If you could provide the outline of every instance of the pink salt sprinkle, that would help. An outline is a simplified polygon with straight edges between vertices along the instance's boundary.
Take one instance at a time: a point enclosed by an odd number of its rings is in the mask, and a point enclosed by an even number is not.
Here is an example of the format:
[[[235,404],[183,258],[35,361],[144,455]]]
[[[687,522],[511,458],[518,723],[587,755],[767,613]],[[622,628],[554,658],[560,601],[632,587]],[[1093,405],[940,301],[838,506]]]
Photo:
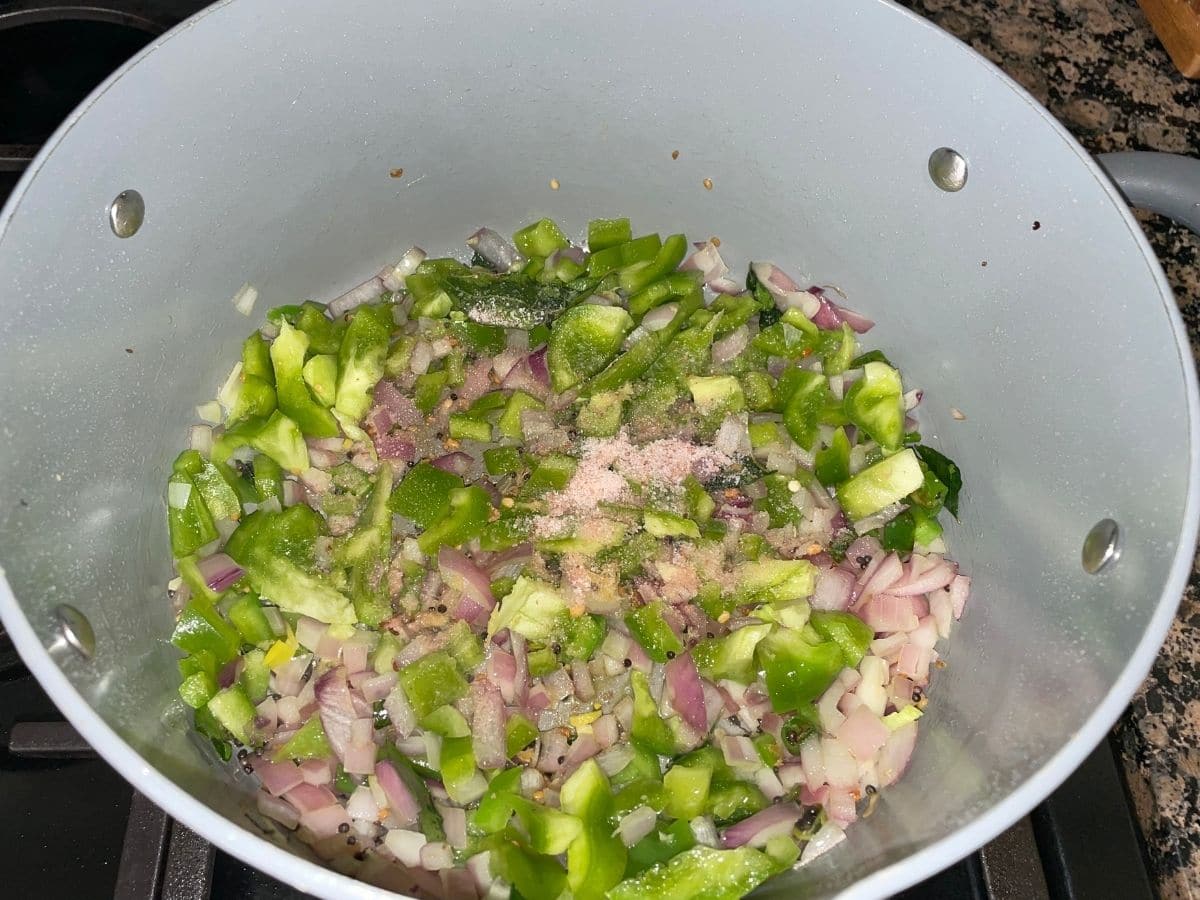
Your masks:
[[[583,442],[581,460],[564,490],[548,495],[548,515],[538,517],[534,522],[535,532],[542,536],[558,533],[563,527],[562,518],[593,514],[600,503],[611,503],[631,499],[627,479],[643,484],[658,483],[679,485],[691,474],[705,481],[733,462],[728,456],[712,447],[698,445],[674,438],[657,440],[640,447],[633,444],[623,431],[613,438],[589,439]]]

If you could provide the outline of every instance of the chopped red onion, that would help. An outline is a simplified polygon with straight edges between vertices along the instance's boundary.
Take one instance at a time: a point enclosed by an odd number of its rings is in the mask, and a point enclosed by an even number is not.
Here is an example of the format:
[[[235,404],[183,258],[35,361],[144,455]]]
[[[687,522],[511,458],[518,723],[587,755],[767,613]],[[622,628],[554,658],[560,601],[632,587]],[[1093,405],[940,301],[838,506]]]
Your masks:
[[[330,759],[310,759],[301,763],[296,767],[306,783],[319,786],[332,784],[335,774],[335,762]]]
[[[726,763],[734,769],[754,771],[764,765],[753,743],[748,737],[730,735],[726,735],[719,738],[720,748]]]
[[[391,693],[397,682],[397,675],[392,672],[377,674],[372,670],[365,670],[350,676],[350,683],[361,692],[363,697],[368,703],[375,703],[385,700]]]
[[[698,670],[690,652],[676,656],[665,664],[665,684],[669,699],[673,707],[687,725],[694,730],[703,733],[707,731],[707,718],[704,693]]]
[[[477,677],[472,685],[473,712],[472,719],[472,741],[477,765],[483,770],[503,768],[507,757],[506,746],[504,700],[498,687],[494,685],[485,677]]]
[[[438,553],[438,567],[445,584],[476,604],[476,608],[490,613],[497,602],[491,591],[489,575],[460,551],[448,546],[443,546]]]
[[[863,704],[848,715],[837,732],[838,739],[844,743],[854,757],[863,762],[870,761],[887,740],[889,731],[879,717]]]
[[[305,782],[302,772],[296,765],[291,762],[276,763],[260,756],[254,756],[248,761],[265,789],[275,796],[280,797]]]
[[[423,833],[403,828],[396,828],[387,831],[384,839],[385,845],[401,864],[411,870],[416,870],[421,864],[421,850],[428,841]]]
[[[773,837],[790,834],[792,829],[803,813],[801,809],[795,802],[786,802],[773,805],[727,828],[721,836],[721,845],[725,850],[743,846],[763,847]]]
[[[197,567],[207,586],[212,590],[219,593],[230,587],[243,577],[245,571],[225,553],[218,553],[201,560],[197,563]]]
[[[389,815],[404,828],[417,824],[420,809],[419,804],[399,775],[391,761],[384,760],[376,763],[374,771],[377,780],[389,804]]]
[[[877,633],[886,633],[900,631],[912,631],[918,627],[919,619],[914,609],[912,598],[894,596],[890,594],[879,593],[874,595],[863,605],[857,611],[861,618]]]
[[[852,589],[855,581],[853,573],[840,568],[819,569],[816,584],[810,602],[814,609],[829,611],[842,611],[848,608]]]
[[[358,717],[351,696],[344,668],[339,667],[329,670],[316,681],[315,690],[320,719],[330,746],[339,760],[344,759],[346,750],[350,743],[352,722]]]
[[[485,227],[480,229],[466,239],[467,245],[499,272],[507,273],[523,265],[524,259],[510,242],[494,230]]]
[[[548,388],[550,384],[549,374],[547,364],[547,348],[545,345],[532,352],[527,358],[530,372],[537,383],[544,388]]]
[[[713,362],[719,364],[730,362],[736,358],[745,350],[749,343],[750,337],[749,329],[744,324],[728,335],[713,344],[711,352]]]
[[[337,798],[328,787],[313,785],[303,781],[287,792],[284,797],[302,814],[321,809],[337,803]]]
[[[639,326],[649,332],[659,331],[667,326],[673,318],[678,307],[677,303],[668,303],[657,307],[646,313]]]
[[[431,465],[442,470],[464,477],[469,473],[474,461],[470,455],[460,451],[456,451],[439,457],[431,461]]]
[[[293,806],[285,800],[274,796],[264,791],[259,791],[256,795],[256,806],[259,812],[281,825],[286,829],[293,830],[299,825],[299,816]]]

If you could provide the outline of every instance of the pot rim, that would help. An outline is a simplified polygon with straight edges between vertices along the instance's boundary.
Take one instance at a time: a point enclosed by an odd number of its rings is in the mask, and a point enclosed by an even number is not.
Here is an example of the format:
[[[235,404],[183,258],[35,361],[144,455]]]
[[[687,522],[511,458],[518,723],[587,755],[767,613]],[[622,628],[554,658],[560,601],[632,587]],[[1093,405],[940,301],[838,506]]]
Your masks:
[[[1070,132],[1018,83],[975,50],[927,20],[889,0],[862,0],[902,17],[902,26],[928,29],[943,45],[945,55],[958,54],[965,64],[982,65],[1004,87],[1026,102],[1075,154],[1107,196],[1145,260],[1173,332],[1187,397],[1189,479],[1180,536],[1162,594],[1138,645],[1108,693],[1073,738],[1005,798],[956,831],[909,856],[881,868],[835,894],[838,900],[872,900],[892,895],[937,873],[1000,835],[1062,784],[1104,738],[1149,672],[1173,620],[1192,566],[1200,521],[1200,398],[1192,349],[1171,288],[1147,238],[1115,186]],[[206,806],[145,761],[90,706],[51,657],[24,614],[0,568],[0,615],[21,657],[67,719],[99,755],[151,801],[223,851],[301,891],[325,897],[386,898],[396,894],[323,867],[261,837]],[[205,18],[218,12],[236,0],[220,0],[151,42],[106,79],[60,125],[19,180],[0,215],[0,251],[9,225],[30,184],[54,151],[91,107],[144,59]]]

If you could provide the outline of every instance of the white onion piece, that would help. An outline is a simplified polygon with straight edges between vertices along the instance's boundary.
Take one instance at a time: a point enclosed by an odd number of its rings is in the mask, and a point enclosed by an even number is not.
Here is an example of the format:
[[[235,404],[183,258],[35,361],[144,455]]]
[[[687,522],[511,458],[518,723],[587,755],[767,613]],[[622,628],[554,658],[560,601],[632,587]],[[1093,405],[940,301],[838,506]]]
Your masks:
[[[827,822],[806,845],[799,859],[799,865],[807,864],[832,848],[845,839],[845,832],[833,822]]]
[[[657,823],[657,814],[650,806],[643,805],[634,809],[620,820],[615,832],[627,848],[637,843],[653,831]]]
[[[597,756],[596,761],[606,775],[612,776],[624,769],[634,757],[634,750],[627,745],[614,745]]]
[[[694,838],[697,844],[715,848],[720,847],[720,842],[716,827],[712,819],[704,816],[693,818],[689,823]]]
[[[743,352],[749,344],[750,336],[748,327],[744,325],[712,344],[711,353],[713,362],[718,364],[730,362]]]
[[[252,313],[253,308],[258,297],[258,290],[248,283],[244,283],[238,290],[231,299],[232,304],[237,311],[244,316],[249,317]]]
[[[207,459],[210,455],[214,440],[212,427],[207,425],[194,425],[189,428],[188,444],[191,449],[199,453]]]
[[[384,838],[384,844],[402,865],[412,868],[421,866],[421,852],[427,841],[425,835],[420,832],[401,829],[392,829],[387,832]]]
[[[673,317],[677,309],[677,303],[667,303],[653,309],[644,316],[641,322],[641,327],[649,332],[657,331],[667,326]]]
[[[327,307],[328,314],[335,319],[340,317],[359,306],[369,302],[379,297],[385,289],[383,281],[379,276],[374,276],[347,291],[329,303]]]
[[[412,373],[418,375],[425,374],[434,358],[432,346],[426,341],[422,340],[417,342],[410,357],[409,367]]]
[[[224,415],[221,405],[218,401],[214,400],[196,406],[196,414],[205,422],[212,425],[216,425],[222,422]]]
[[[240,361],[235,364],[219,390],[216,399],[226,411],[231,410],[236,402],[241,390],[243,365]]]

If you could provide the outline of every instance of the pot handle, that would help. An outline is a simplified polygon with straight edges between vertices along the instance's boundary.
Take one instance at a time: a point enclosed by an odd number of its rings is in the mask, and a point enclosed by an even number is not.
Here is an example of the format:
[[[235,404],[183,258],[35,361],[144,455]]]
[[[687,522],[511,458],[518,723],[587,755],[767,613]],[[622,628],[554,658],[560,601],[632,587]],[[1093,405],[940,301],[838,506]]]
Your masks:
[[[1130,205],[1164,215],[1200,234],[1200,160],[1180,155],[1159,152],[1130,151],[1104,154],[1095,157],[1099,164],[1114,182]]]

